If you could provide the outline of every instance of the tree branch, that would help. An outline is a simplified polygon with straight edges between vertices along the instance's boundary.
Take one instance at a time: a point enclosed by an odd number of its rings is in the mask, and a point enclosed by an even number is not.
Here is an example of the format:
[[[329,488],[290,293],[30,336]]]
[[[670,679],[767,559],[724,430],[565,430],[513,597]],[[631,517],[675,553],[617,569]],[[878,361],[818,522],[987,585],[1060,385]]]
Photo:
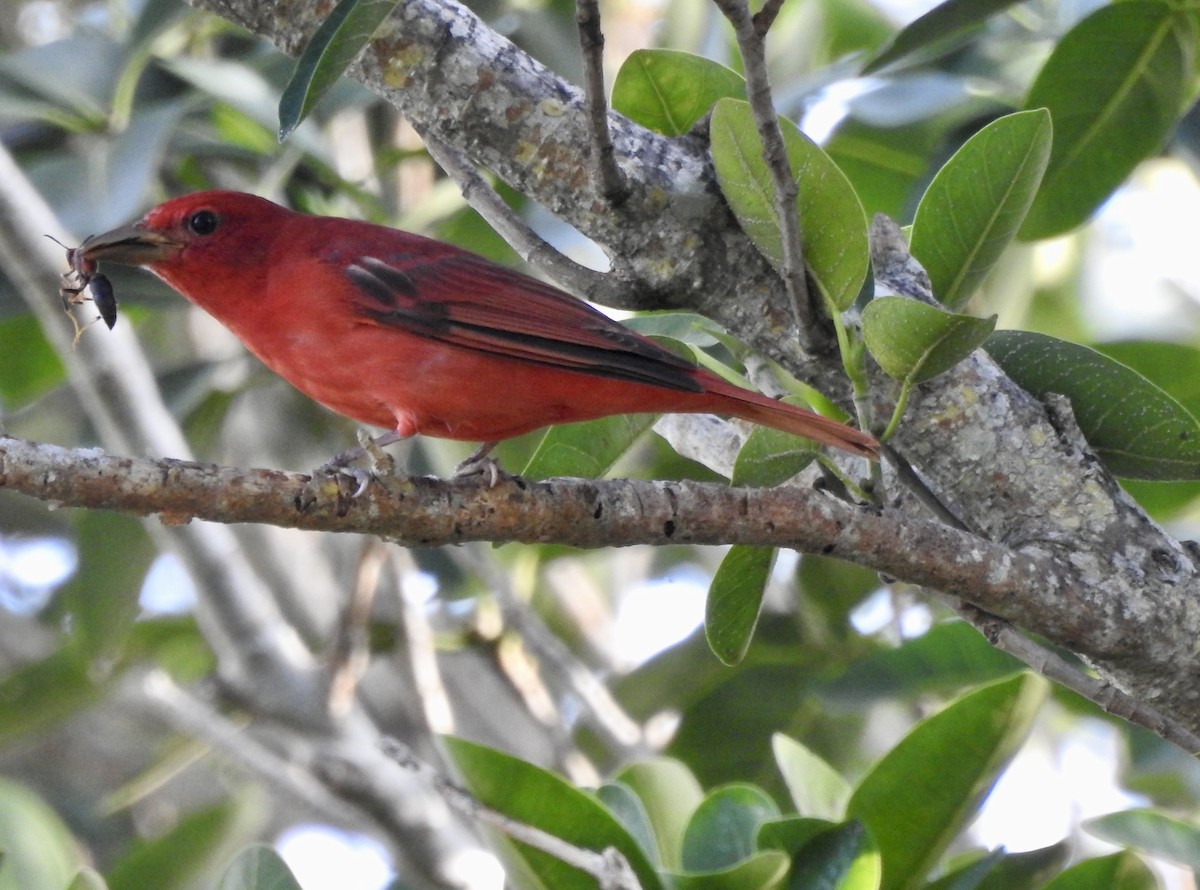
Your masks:
[[[762,18],[751,15],[747,0],[713,0],[733,27],[742,58],[746,77],[747,95],[754,114],[763,148],[763,157],[771,176],[774,190],[776,218],[780,229],[783,258],[781,271],[797,322],[801,344],[811,351],[818,341],[814,329],[816,311],[808,289],[799,216],[796,209],[798,188],[791,170],[783,135],[773,101],[766,62],[765,42],[766,32],[778,11],[778,5],[767,5],[761,12]]]
[[[603,197],[611,206],[618,207],[628,199],[630,190],[616,161],[615,152],[608,124],[608,110],[605,95],[603,60],[604,39],[598,0],[576,0],[576,17],[579,33],[583,65],[586,105],[591,123],[590,127],[594,157],[593,164]]]

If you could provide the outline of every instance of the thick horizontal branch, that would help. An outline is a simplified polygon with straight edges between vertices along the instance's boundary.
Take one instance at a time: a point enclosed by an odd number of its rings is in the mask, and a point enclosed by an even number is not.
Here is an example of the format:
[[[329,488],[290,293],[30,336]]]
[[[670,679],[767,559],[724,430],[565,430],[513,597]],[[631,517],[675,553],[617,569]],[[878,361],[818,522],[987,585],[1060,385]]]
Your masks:
[[[778,546],[835,556],[910,582],[936,588],[1058,640],[1078,639],[1078,629],[1060,623],[1072,610],[1037,615],[1021,604],[1033,587],[1048,591],[1060,604],[1076,595],[1069,570],[1042,552],[1021,553],[937,524],[884,510],[848,504],[822,491],[793,487],[765,489],[734,488],[712,483],[558,479],[537,482],[518,478],[501,479],[493,488],[478,480],[398,476],[372,484],[359,497],[350,497],[341,479],[269,470],[244,470],[188,461],[115,457],[93,449],[73,449],[0,436],[0,486],[61,506],[107,509],[140,515],[158,514],[165,523],[182,523],[195,518],[224,523],[250,522],[321,531],[376,534],[409,546],[434,546],[474,541],[553,543],[589,548],[643,544],[740,544]]]

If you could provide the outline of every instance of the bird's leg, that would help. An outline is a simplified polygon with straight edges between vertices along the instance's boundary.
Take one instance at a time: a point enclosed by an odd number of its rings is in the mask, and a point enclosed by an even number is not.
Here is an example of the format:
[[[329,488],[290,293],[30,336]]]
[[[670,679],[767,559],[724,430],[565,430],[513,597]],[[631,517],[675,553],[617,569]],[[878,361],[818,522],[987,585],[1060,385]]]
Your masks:
[[[508,478],[509,476],[500,466],[496,459],[488,455],[498,443],[493,441],[483,443],[465,459],[456,466],[452,478],[456,479],[480,475],[487,475],[489,480],[489,488],[495,487],[502,476]]]
[[[358,497],[372,481],[394,474],[394,459],[381,449],[400,440],[405,437],[395,431],[387,432],[373,438],[364,430],[360,428],[357,432],[359,446],[339,453],[314,471],[314,475],[338,473],[348,476],[355,480],[358,485],[351,497]],[[370,458],[370,466],[366,469],[351,466],[356,462],[365,458]]]

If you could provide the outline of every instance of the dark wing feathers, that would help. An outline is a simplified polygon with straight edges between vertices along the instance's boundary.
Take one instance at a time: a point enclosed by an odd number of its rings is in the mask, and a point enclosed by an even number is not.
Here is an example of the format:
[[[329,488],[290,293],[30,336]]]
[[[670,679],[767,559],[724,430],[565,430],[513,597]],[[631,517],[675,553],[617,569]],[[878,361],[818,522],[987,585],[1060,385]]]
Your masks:
[[[373,257],[360,257],[346,269],[347,278],[359,289],[358,311],[377,324],[393,326],[447,343],[546,366],[693,392],[703,391],[702,385],[691,375],[696,365],[627,329],[581,301],[543,283],[470,254],[456,253],[430,258],[410,254],[390,256],[387,261]]]

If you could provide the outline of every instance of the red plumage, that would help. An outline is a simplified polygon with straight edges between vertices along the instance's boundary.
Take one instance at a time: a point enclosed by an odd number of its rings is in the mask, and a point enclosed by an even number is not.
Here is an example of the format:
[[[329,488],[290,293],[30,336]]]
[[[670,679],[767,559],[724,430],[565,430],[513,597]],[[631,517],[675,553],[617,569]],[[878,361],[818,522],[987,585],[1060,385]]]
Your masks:
[[[76,252],[85,263],[107,261],[144,266],[228,327],[265,364],[315,400],[343,415],[408,436],[419,434],[489,443],[548,425],[637,412],[719,413],[770,426],[868,457],[876,457],[878,444],[869,436],[844,424],[734,386],[637,334],[562,291],[453,246],[394,229],[358,221],[300,214],[248,194],[216,191],[193,194],[160,204],[131,226],[88,239]]]

